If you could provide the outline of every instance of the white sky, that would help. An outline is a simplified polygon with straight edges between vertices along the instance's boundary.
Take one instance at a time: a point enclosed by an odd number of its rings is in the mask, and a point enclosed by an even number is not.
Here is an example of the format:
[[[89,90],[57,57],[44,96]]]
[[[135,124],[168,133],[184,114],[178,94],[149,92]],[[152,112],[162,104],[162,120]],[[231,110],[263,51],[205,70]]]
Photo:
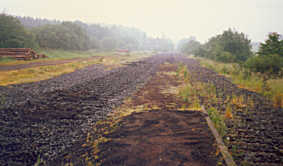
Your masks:
[[[119,24],[138,28],[146,32],[152,36],[159,36],[163,35],[176,41],[181,38],[195,36],[199,41],[203,42],[213,36],[222,32],[230,27],[245,33],[254,41],[260,41],[264,40],[269,32],[278,32],[283,34],[283,0],[0,0],[0,12],[4,11],[9,14],[24,16],[28,16],[51,19],[68,20],[72,21],[76,20],[80,20],[84,22],[91,23]]]

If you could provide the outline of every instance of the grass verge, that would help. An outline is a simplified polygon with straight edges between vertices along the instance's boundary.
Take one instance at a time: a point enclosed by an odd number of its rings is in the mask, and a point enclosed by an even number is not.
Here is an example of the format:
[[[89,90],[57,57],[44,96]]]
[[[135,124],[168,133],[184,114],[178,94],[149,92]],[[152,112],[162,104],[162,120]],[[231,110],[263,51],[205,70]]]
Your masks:
[[[239,65],[235,64],[231,64],[218,62],[212,60],[201,58],[197,58],[200,62],[201,65],[210,69],[216,72],[221,75],[223,75],[230,79],[234,84],[238,85],[239,88],[244,88],[261,94],[273,101],[275,107],[283,107],[283,78],[281,78],[271,79],[267,81],[267,85],[264,84],[264,80],[262,76],[260,74],[254,73],[249,73],[241,69]]]

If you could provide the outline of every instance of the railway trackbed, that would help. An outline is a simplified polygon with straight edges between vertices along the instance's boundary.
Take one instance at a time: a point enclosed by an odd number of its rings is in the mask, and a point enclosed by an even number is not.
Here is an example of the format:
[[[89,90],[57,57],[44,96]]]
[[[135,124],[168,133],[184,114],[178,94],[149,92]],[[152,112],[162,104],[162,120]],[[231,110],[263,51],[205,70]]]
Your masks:
[[[224,115],[227,102],[230,96],[241,96],[249,98],[249,103],[235,103],[231,105],[233,118],[224,120],[228,130],[223,137],[225,144],[232,155],[237,165],[279,166],[283,164],[282,151],[283,135],[282,120],[282,110],[275,109],[261,95],[239,88],[224,77],[200,66],[196,60],[178,56],[171,56],[163,54],[151,57],[110,70],[104,70],[103,65],[92,65],[83,69],[48,80],[5,87],[0,87],[0,93],[6,100],[0,109],[0,122],[1,126],[0,137],[0,165],[32,165],[37,162],[46,165],[138,165],[210,165],[225,164],[223,157],[217,147],[217,143],[205,120],[207,115],[201,112],[190,97],[185,100],[179,92],[188,82],[181,80],[177,73],[181,64],[187,68],[190,76],[189,82],[195,87],[199,83],[212,84],[215,88],[215,100],[202,95],[200,91],[196,91],[199,103],[208,109],[212,106]]]

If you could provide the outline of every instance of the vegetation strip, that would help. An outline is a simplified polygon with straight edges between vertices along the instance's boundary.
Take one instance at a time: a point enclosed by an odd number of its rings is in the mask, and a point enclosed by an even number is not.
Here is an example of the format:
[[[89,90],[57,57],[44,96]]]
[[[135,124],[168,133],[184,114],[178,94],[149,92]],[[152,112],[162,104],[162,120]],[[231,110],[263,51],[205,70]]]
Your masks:
[[[283,107],[283,79],[279,77],[274,77],[267,80],[264,80],[263,76],[258,73],[250,73],[244,69],[239,65],[234,63],[230,64],[214,61],[209,59],[201,58],[196,58],[200,63],[202,66],[212,70],[218,73],[219,74],[224,76],[231,80],[232,82],[240,88],[242,88],[261,94],[273,102],[274,107]]]
[[[238,87],[222,75],[218,75],[216,72],[200,66],[199,61],[192,59],[184,59],[183,62],[188,69],[192,83],[193,87],[197,89],[198,98],[200,99],[200,104],[204,106],[210,115],[212,120],[215,124],[215,127],[223,138],[224,142],[237,165],[249,166],[250,165],[259,165],[264,166],[275,165],[282,165],[283,158],[281,154],[282,142],[280,135],[282,135],[282,110],[273,106],[273,104],[261,95]]]
[[[215,138],[219,148],[227,165],[228,166],[237,166],[233,159],[233,158],[229,152],[227,147],[225,145],[222,139],[214,125],[209,116],[207,116],[205,118],[209,127],[213,134]],[[207,115],[208,115],[208,113],[203,106],[201,106],[202,110],[202,112],[206,114]]]

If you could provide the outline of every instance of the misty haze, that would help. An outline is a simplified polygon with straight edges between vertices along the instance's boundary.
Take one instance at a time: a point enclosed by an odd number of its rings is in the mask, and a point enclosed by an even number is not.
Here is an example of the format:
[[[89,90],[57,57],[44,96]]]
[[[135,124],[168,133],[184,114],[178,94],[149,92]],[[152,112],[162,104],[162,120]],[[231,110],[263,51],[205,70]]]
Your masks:
[[[283,24],[282,20],[283,0],[278,0],[217,0],[213,1],[203,0],[154,0],[122,0],[118,1],[104,0],[59,0],[40,1],[36,0],[1,0],[0,5],[0,165],[9,166],[170,166],[283,166]]]

